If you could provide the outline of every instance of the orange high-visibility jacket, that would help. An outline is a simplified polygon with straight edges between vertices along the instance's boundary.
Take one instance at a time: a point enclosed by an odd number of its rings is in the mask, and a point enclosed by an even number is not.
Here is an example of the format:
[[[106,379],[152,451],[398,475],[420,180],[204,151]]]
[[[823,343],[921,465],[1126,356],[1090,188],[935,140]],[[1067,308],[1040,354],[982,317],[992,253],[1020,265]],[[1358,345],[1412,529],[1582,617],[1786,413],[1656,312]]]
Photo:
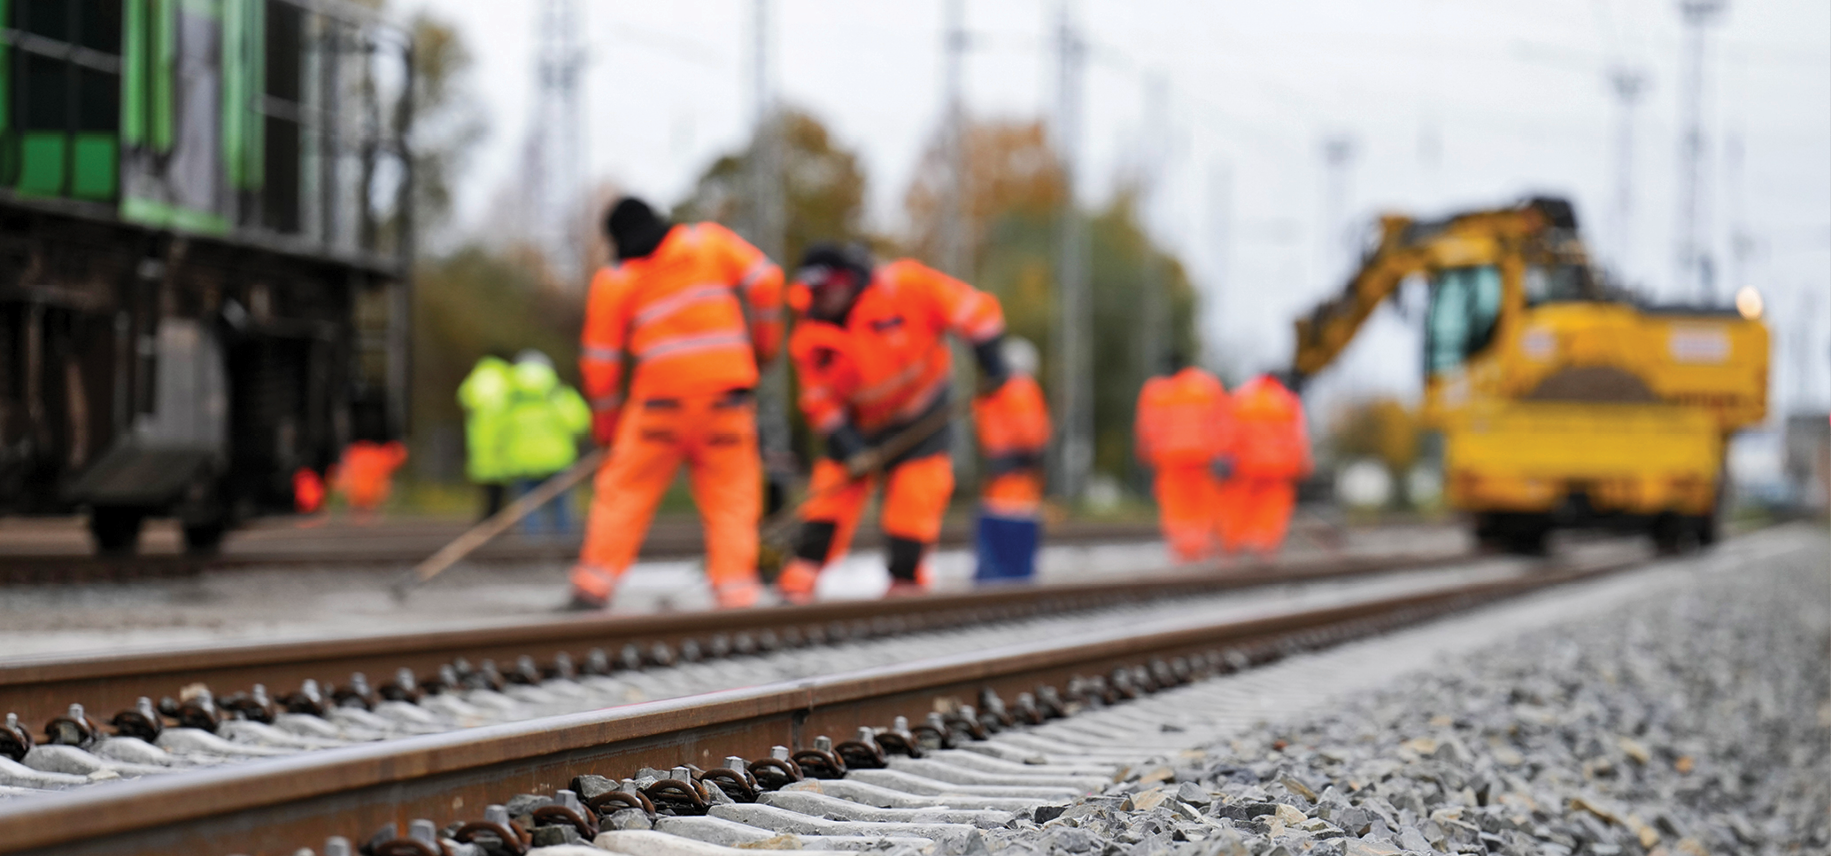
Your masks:
[[[1235,458],[1235,475],[1242,478],[1284,480],[1302,479],[1313,470],[1306,424],[1300,400],[1273,377],[1262,375],[1244,384],[1235,391],[1230,407],[1234,429],[1230,450]]]
[[[334,485],[343,492],[350,506],[361,509],[373,509],[385,501],[390,491],[392,475],[408,458],[407,448],[399,440],[380,443],[369,441],[356,441],[346,446],[334,480]]]
[[[869,284],[860,293],[843,326],[803,317],[791,337],[790,350],[800,383],[799,403],[810,425],[822,435],[832,433],[849,422],[867,435],[919,416],[948,388],[951,358],[943,336],[951,332],[977,346],[1004,333],[1003,311],[995,297],[907,258],[877,267]],[[812,298],[805,285],[798,283],[790,287],[789,303],[804,314]]]
[[[1041,388],[1034,378],[1025,374],[1013,374],[1006,382],[989,395],[975,399],[973,406],[977,436],[991,475],[1018,470],[1040,467],[1042,454],[1049,441],[1052,427]]]
[[[1171,376],[1150,378],[1142,388],[1136,412],[1136,438],[1140,460],[1153,467],[1184,464],[1207,464],[1228,447],[1227,394],[1218,378],[1192,365]]]
[[[767,363],[779,350],[782,337],[781,301],[784,273],[760,251],[718,223],[675,225],[652,254],[601,269],[593,279],[587,301],[580,362],[584,392],[594,411],[613,411],[623,402],[619,390],[625,358],[634,361],[629,387],[631,397],[700,395],[755,387],[759,377],[758,358]]]

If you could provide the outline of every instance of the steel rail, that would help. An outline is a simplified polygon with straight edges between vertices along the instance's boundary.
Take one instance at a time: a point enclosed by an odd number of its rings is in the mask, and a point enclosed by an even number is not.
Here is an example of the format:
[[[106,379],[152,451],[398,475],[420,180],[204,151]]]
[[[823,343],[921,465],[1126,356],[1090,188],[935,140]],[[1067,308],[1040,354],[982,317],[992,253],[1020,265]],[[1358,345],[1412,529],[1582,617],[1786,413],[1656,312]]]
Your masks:
[[[53,549],[24,550],[0,537],[0,585],[102,582],[189,577],[209,571],[351,566],[365,570],[420,562],[460,532],[461,528],[417,526],[336,532],[335,538],[315,530],[302,530],[295,539],[269,530],[228,544],[217,554],[170,552],[178,547],[163,545],[129,556],[99,556],[90,552],[86,538],[60,540]],[[574,538],[543,542],[520,540],[494,542],[466,558],[466,564],[485,565],[567,561],[577,557],[579,542]],[[1159,537],[1155,525],[1130,522],[1075,521],[1050,530],[1044,539],[1051,545],[1085,545],[1144,541]],[[695,557],[703,554],[703,538],[697,524],[659,523],[642,545],[641,559],[660,560]],[[973,536],[969,521],[950,520],[943,528],[938,544],[944,547],[970,546]],[[860,533],[853,546],[858,549],[882,546],[882,533],[869,529]]]
[[[640,766],[666,768],[686,762],[712,768],[724,755],[757,755],[770,744],[801,746],[817,734],[850,734],[860,724],[887,723],[896,715],[918,717],[948,702],[970,703],[986,688],[1008,696],[1044,685],[1068,686],[1070,679],[1177,657],[1197,657],[1209,662],[1270,659],[1292,650],[1329,644],[1537,590],[1617,572],[1643,563],[1635,559],[1592,559],[1539,573],[1309,610],[1288,610],[1250,619],[1111,632],[1070,640],[1050,640],[849,673],[335,750],[0,804],[0,854],[238,854],[282,856],[331,834],[359,837],[384,824],[420,817],[447,819],[479,815],[483,806],[522,792],[552,793],[583,772],[625,776]]]
[[[210,687],[219,698],[259,683],[281,693],[312,679],[327,687],[346,682],[355,671],[382,678],[404,667],[426,676],[461,657],[476,663],[488,658],[507,665],[525,654],[544,664],[563,652],[581,664],[591,647],[613,653],[630,643],[649,653],[658,643],[676,651],[689,639],[710,651],[715,637],[782,635],[853,638],[1063,612],[1188,595],[1454,565],[1472,560],[1472,554],[1446,551],[1375,556],[1328,557],[1244,565],[1221,571],[1158,571],[1123,581],[998,587],[968,592],[878,601],[852,601],[737,611],[667,613],[637,616],[551,616],[514,623],[406,633],[279,642],[189,645],[114,654],[35,655],[0,661],[0,714],[15,713],[31,728],[65,712],[73,701],[104,718],[133,707],[140,696],[157,701],[195,683]]]

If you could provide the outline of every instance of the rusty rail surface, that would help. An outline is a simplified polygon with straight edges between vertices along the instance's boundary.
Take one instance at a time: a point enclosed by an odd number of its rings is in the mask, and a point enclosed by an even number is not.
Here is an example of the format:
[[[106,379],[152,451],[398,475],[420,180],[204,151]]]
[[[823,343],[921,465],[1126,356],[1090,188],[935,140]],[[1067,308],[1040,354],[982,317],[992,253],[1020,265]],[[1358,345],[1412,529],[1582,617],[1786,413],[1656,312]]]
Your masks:
[[[133,707],[138,698],[176,696],[187,685],[203,683],[221,697],[261,682],[271,691],[287,691],[310,679],[328,687],[346,682],[354,672],[385,677],[404,667],[424,676],[461,657],[476,663],[489,658],[505,665],[524,655],[546,664],[563,652],[579,663],[591,647],[614,653],[631,643],[652,657],[656,644],[674,652],[691,639],[704,651],[728,646],[739,637],[786,636],[855,638],[1049,614],[1186,595],[1452,565],[1471,561],[1473,554],[1448,551],[1375,556],[1324,557],[1236,566],[1225,571],[1164,571],[1141,574],[1136,580],[988,588],[961,593],[876,601],[854,601],[736,611],[670,613],[638,616],[553,616],[516,623],[396,634],[281,642],[188,645],[115,654],[34,655],[0,661],[0,714],[15,713],[33,728],[78,702],[103,718]]]
[[[1393,628],[1511,596],[1625,570],[1643,559],[1593,559],[1502,580],[1440,587],[1429,591],[1310,610],[1285,610],[1250,619],[1109,632],[1071,640],[1050,640],[849,673],[321,752],[169,777],[159,777],[0,804],[0,854],[134,854],[282,856],[333,833],[359,838],[384,824],[422,817],[444,820],[477,816],[485,805],[521,792],[552,793],[583,772],[626,776],[641,766],[664,768],[688,762],[711,768],[725,755],[757,756],[770,745],[805,746],[814,734],[849,734],[860,725],[888,723],[897,714],[918,718],[950,700],[968,703],[986,688],[1008,696],[1043,686],[1067,687],[1071,679],[1178,657],[1199,658],[1206,663],[1256,661]]]
[[[464,525],[407,522],[364,528],[305,529],[261,528],[232,534],[218,554],[186,555],[175,538],[147,536],[137,556],[95,556],[86,534],[72,529],[47,537],[27,538],[19,530],[0,531],[0,585],[123,582],[196,576],[206,571],[345,567],[365,572],[420,562],[463,531]],[[555,539],[500,538],[465,559],[466,564],[485,565],[570,561],[578,555],[579,537]],[[1159,537],[1156,525],[1148,522],[1074,521],[1061,523],[1046,532],[1047,543],[1072,545],[1147,540]],[[640,557],[645,560],[686,558],[703,555],[703,537],[697,522],[657,521],[642,545]],[[938,542],[945,547],[971,546],[973,535],[970,521],[950,518],[943,527]],[[1326,540],[1333,536],[1333,528],[1312,522],[1294,527],[1294,537]],[[864,526],[853,546],[860,549],[882,546],[882,535],[874,527]]]

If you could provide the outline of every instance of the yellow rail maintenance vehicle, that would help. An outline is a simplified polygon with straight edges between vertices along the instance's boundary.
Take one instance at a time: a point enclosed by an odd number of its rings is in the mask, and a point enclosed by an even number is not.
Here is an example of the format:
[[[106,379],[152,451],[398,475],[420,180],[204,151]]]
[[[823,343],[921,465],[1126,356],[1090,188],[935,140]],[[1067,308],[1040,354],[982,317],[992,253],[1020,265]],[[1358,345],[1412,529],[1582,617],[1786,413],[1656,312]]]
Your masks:
[[[1426,282],[1423,424],[1443,435],[1446,499],[1451,507],[1470,515],[1481,542],[1525,553],[1542,551],[1548,532],[1559,527],[1647,531],[1663,551],[1714,543],[1726,476],[1726,446],[1731,434],[1766,418],[1769,342],[1758,293],[1745,289],[1732,308],[1649,305],[1606,285],[1593,271],[1568,201],[1535,197],[1510,208],[1463,213],[1431,222],[1388,214],[1380,219],[1378,239],[1344,289],[1298,321],[1292,379],[1297,386],[1335,361],[1379,304],[1397,294],[1405,281],[1421,276]]]

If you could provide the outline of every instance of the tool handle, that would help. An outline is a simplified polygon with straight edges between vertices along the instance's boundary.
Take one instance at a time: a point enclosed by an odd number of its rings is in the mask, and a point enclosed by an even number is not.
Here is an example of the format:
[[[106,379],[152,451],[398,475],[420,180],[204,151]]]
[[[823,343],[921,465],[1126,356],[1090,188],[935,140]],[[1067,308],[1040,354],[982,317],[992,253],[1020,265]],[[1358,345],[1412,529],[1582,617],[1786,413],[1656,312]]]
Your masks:
[[[547,479],[531,491],[465,532],[415,567],[410,577],[395,589],[398,596],[404,597],[406,589],[428,582],[562,493],[580,483],[597,469],[605,457],[606,449],[597,448],[583,456],[568,469]]]
[[[773,519],[764,522],[760,540],[766,543],[774,542],[786,534],[798,522],[802,510],[815,499],[843,489],[861,479],[880,472],[887,464],[941,430],[957,416],[971,416],[972,399],[966,399],[950,407],[933,411],[874,448],[877,455],[873,466],[853,478],[818,491],[811,491],[793,504],[792,509],[781,512]]]

